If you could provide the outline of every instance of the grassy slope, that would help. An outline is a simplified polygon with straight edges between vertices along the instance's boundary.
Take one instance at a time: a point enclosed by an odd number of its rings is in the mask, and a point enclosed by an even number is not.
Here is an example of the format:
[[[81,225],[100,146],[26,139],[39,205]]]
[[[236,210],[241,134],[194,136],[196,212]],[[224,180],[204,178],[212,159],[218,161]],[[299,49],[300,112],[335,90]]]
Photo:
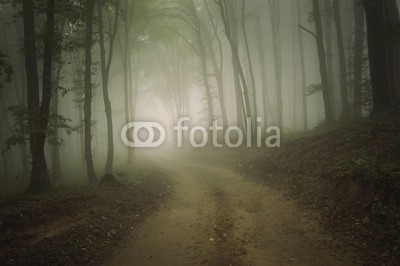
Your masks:
[[[400,261],[400,122],[399,118],[386,118],[378,119],[347,124],[335,129],[323,132],[316,131],[308,136],[284,142],[281,149],[269,151],[262,150],[250,151],[245,162],[240,163],[239,167],[246,177],[257,178],[286,190],[302,205],[316,209],[322,213],[322,223],[343,241],[350,242],[359,250],[364,252],[368,261],[395,263]]]

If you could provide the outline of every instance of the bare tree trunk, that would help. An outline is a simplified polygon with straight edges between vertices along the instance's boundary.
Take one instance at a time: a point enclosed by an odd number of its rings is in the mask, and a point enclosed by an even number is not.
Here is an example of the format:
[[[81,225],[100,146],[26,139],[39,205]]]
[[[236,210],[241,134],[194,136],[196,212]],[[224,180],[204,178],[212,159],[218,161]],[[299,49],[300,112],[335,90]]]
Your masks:
[[[223,80],[223,59],[224,61],[223,54],[223,48],[222,43],[219,37],[218,32],[207,3],[206,0],[204,0],[205,5],[211,22],[215,38],[217,39],[218,46],[218,50],[220,55],[220,66],[218,66],[217,60],[212,48],[212,42],[210,36],[206,36],[210,55],[213,68],[218,87],[218,96],[220,109],[224,128],[228,128],[228,118],[226,109],[225,100]]]
[[[303,127],[306,132],[308,129],[308,119],[307,92],[306,77],[305,66],[304,47],[303,38],[301,29],[299,29],[298,32],[299,46],[300,54],[301,74],[302,93],[303,109]],[[296,1],[297,5],[298,21],[299,25],[301,24],[302,20],[301,11],[299,1]]]
[[[326,61],[328,77],[328,83],[330,90],[330,100],[333,118],[337,118],[336,110],[340,103],[340,93],[335,90],[340,88],[336,86],[334,74],[333,51],[332,28],[332,20],[333,16],[332,9],[333,9],[332,4],[332,0],[325,0],[324,2],[325,16],[325,20],[324,43],[326,47]]]
[[[362,69],[364,49],[364,26],[365,22],[364,9],[362,5],[362,0],[356,0],[354,3],[355,34],[354,49],[354,63],[353,61],[354,67],[354,85],[353,108],[353,118],[358,119],[362,118]]]
[[[107,141],[108,145],[107,154],[107,158],[105,168],[105,173],[112,173],[114,154],[114,143],[113,130],[112,109],[108,90],[109,76],[112,60],[113,59],[114,43],[118,27],[119,9],[119,1],[116,2],[116,11],[115,15],[114,26],[110,35],[108,57],[107,62],[106,60],[105,45],[104,30],[102,10],[103,6],[102,4],[102,0],[98,0],[98,19],[99,35],[100,39],[99,42],[100,46],[101,68],[102,78],[103,98],[105,109],[107,129]]]
[[[366,15],[368,38],[368,45],[370,66],[373,106],[373,115],[383,112],[393,112],[400,106],[400,85],[398,80],[400,69],[400,50],[398,38],[399,20],[399,14],[397,4],[395,0],[376,1],[377,0],[363,0]]]
[[[89,177],[89,183],[92,184],[96,182],[96,178],[92,154],[92,123],[91,119],[92,115],[92,98],[93,94],[92,81],[92,54],[91,54],[93,38],[93,22],[94,0],[86,0],[86,30],[85,53],[85,88],[84,111],[84,116],[85,138],[85,157],[88,179]]]
[[[53,110],[57,115],[59,112],[59,86],[61,79],[61,72],[63,64],[62,61],[62,50],[63,49],[59,48],[57,52],[56,60],[58,60],[58,64],[56,74],[55,72],[54,89],[53,87],[54,93],[52,103]],[[60,157],[60,149],[59,145],[53,145],[51,149],[52,158],[53,178],[55,182],[59,182],[62,178],[61,162]],[[63,43],[65,23],[64,19],[63,19],[60,30],[59,30],[61,38],[60,43],[61,48]],[[58,129],[55,133],[55,138],[59,139],[58,138]]]
[[[331,107],[330,96],[330,91],[326,64],[325,53],[322,26],[321,19],[320,15],[319,0],[313,0],[313,8],[314,20],[316,29],[316,33],[315,37],[317,42],[318,55],[320,68],[320,71],[322,87],[325,110],[326,123],[330,125],[333,121],[333,116]]]
[[[347,78],[346,59],[345,55],[343,38],[341,16],[341,12],[339,2],[339,0],[333,0],[335,22],[337,41],[339,58],[341,87],[341,96],[342,112],[342,116],[345,120],[349,119],[350,114],[350,108],[348,100],[348,85]]]
[[[274,60],[275,74],[277,98],[277,119],[278,125],[282,130],[283,126],[283,110],[282,87],[282,67],[280,50],[278,46],[279,26],[280,21],[279,0],[269,0],[269,8],[271,21],[272,33],[273,50],[274,54]]]
[[[262,30],[261,25],[261,15],[259,12],[256,24],[257,47],[258,55],[260,59],[261,78],[262,94],[263,107],[264,121],[264,126],[268,125],[269,114],[271,110],[270,109],[270,105],[268,95],[267,79],[266,76],[267,75],[266,68],[265,51],[264,47]]]
[[[237,113],[238,126],[243,128],[247,121],[246,117],[251,117],[250,104],[248,95],[247,84],[244,77],[243,69],[242,69],[238,52],[237,32],[236,25],[236,19],[232,10],[232,6],[228,6],[226,0],[219,0],[215,2],[218,5],[220,14],[225,28],[225,33],[230,45],[232,56],[232,63],[234,71],[234,76],[236,97]]]
[[[257,116],[258,110],[257,101],[257,97],[256,92],[257,94],[255,77],[254,73],[252,60],[250,51],[249,44],[246,27],[245,18],[246,14],[245,13],[246,9],[245,0],[241,0],[242,4],[242,17],[241,24],[244,38],[246,54],[248,62],[248,66],[250,74],[251,81],[252,87],[252,98],[254,110],[253,121],[253,126],[255,127],[257,123]]]
[[[54,31],[54,18],[55,0],[49,0],[46,13],[47,17],[43,62],[43,85],[42,98],[38,112],[37,119],[33,122],[34,130],[39,132],[34,134],[34,140],[31,144],[32,162],[31,185],[30,183],[31,189],[38,190],[48,189],[50,184],[44,149],[46,139],[46,135],[49,119],[51,98],[52,96],[52,61],[53,57]],[[36,54],[34,21],[34,8],[33,1],[24,1],[24,26],[26,26],[26,47],[29,51],[26,58],[27,61],[26,66],[32,66],[34,69],[27,70],[28,80],[32,81],[35,83],[28,85],[34,86],[29,88],[28,96],[31,93],[31,96],[36,99],[38,95],[38,87],[36,83],[38,80]],[[34,103],[31,97],[28,103],[35,108],[35,101]],[[32,25],[28,25],[28,23],[33,23]],[[31,91],[30,89],[34,89],[36,91]],[[33,51],[29,49],[35,49]]]

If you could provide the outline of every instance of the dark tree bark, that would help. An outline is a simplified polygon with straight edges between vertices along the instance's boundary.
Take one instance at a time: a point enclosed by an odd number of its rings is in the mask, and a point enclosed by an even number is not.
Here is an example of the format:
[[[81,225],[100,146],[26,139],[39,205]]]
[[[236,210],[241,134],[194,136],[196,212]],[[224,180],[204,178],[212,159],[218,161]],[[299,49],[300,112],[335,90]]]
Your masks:
[[[302,89],[303,95],[302,93],[303,111],[303,127],[306,132],[308,129],[308,124],[307,95],[306,75],[305,68],[304,45],[303,41],[303,37],[301,29],[298,30],[299,48],[300,54],[301,74],[301,81]],[[300,26],[302,20],[301,11],[299,1],[296,1],[297,5],[298,22]]]
[[[354,63],[353,61],[354,67],[354,80],[353,113],[353,118],[358,119],[362,118],[362,69],[364,49],[364,27],[365,21],[364,10],[362,4],[362,0],[355,0],[354,3],[354,15],[355,25],[354,58]]]
[[[85,52],[85,78],[84,83],[85,87],[84,106],[84,121],[85,143],[85,158],[88,178],[90,184],[96,183],[96,177],[93,160],[92,153],[92,107],[91,109],[92,103],[93,92],[92,83],[92,55],[93,29],[93,22],[94,0],[86,0],[86,29]]]
[[[400,67],[400,44],[398,39],[400,22],[397,4],[395,0],[363,0],[367,24],[369,57],[371,78],[373,106],[373,115],[383,112],[391,112],[396,110],[400,104],[400,85],[398,80]]]
[[[109,48],[108,53],[108,57],[106,60],[105,41],[104,35],[103,12],[103,7],[102,0],[98,0],[98,18],[99,36],[100,38],[99,43],[100,47],[101,67],[103,98],[105,109],[107,128],[107,141],[108,145],[106,162],[105,169],[106,174],[111,174],[112,172],[114,156],[114,147],[113,126],[112,113],[111,102],[109,96],[109,91],[108,87],[110,70],[113,57],[114,47],[114,43],[116,35],[118,29],[119,7],[119,1],[116,2],[116,6],[114,24],[112,31],[110,33]]]
[[[325,56],[325,52],[323,34],[319,4],[319,0],[313,0],[313,12],[316,31],[315,37],[317,42],[318,55],[322,87],[324,105],[325,109],[325,116],[327,125],[333,123],[333,116],[331,107],[330,96],[330,91],[328,79],[327,69]]]
[[[333,48],[332,27],[333,11],[332,0],[324,0],[324,4],[325,20],[323,34],[324,32],[324,43],[326,50],[325,57],[326,55],[326,60],[328,79],[328,83],[330,90],[330,100],[332,112],[333,117],[336,119],[337,115],[337,107],[340,103],[340,93],[335,90],[339,90],[339,86],[336,86],[335,78],[334,73],[334,55]]]
[[[60,31],[61,38],[59,41],[59,48],[55,59],[57,60],[57,70],[54,76],[54,89],[53,87],[54,92],[52,102],[52,107],[53,111],[57,114],[59,113],[59,86],[61,79],[61,73],[63,65],[62,58],[62,49],[63,45],[65,22],[64,18],[61,23]],[[59,145],[53,145],[51,149],[52,167],[52,171],[53,171],[52,175],[55,182],[59,182],[62,178],[61,164],[60,153],[60,149]],[[54,138],[58,139],[58,130],[56,130]]]
[[[47,16],[43,63],[43,83],[42,98],[38,113],[37,120],[33,121],[34,131],[36,131],[33,137],[33,141],[31,144],[32,166],[31,179],[31,189],[38,190],[46,189],[50,187],[50,183],[44,149],[47,134],[52,94],[52,64],[54,45],[54,37],[55,33],[54,27],[55,25],[54,20],[55,0],[49,0],[46,13]],[[27,7],[24,1],[24,16],[28,19],[24,22],[30,22],[34,24],[30,25],[24,24],[27,28],[26,35],[31,46],[26,45],[28,49],[36,49],[36,46],[32,43],[35,42],[34,15],[34,10],[33,1],[28,1]],[[36,50],[29,50],[27,58],[28,64],[34,68],[33,70],[27,70],[28,82],[31,81],[35,82],[38,76],[37,71]],[[28,86],[29,90],[28,95],[31,93],[35,101],[36,101],[37,92],[31,92]],[[31,97],[28,101],[29,104],[34,104]],[[36,83],[32,86],[36,87]]]
[[[39,81],[37,64],[35,23],[34,4],[34,0],[23,1],[23,13],[24,35],[25,68],[27,80],[27,100],[29,113],[34,114],[39,114]],[[39,166],[37,157],[33,158],[35,154],[38,140],[38,137],[35,130],[38,126],[38,122],[35,115],[31,115],[33,119],[32,124],[33,128],[30,134],[30,149],[32,160],[35,159],[35,171],[32,164],[31,179],[31,187],[40,186],[41,181],[40,180],[41,175],[38,176],[36,168]]]
[[[342,115],[343,119],[347,120],[350,115],[350,108],[348,100],[348,87],[347,76],[346,61],[343,38],[342,27],[341,12],[340,7],[339,0],[333,0],[334,13],[336,33],[337,39],[338,50],[339,60],[339,64],[341,87],[341,93]]]

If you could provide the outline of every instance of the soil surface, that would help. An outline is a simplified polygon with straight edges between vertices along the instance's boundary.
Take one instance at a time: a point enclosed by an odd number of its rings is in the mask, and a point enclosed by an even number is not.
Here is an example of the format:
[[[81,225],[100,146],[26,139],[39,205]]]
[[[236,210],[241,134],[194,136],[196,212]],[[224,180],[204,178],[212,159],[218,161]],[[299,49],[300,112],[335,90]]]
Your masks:
[[[164,201],[171,193],[171,189],[164,174],[154,171],[142,171],[137,175],[130,176],[120,173],[122,179],[130,182],[125,182],[88,188],[80,188],[75,191],[54,191],[47,195],[34,196],[30,195],[24,199],[0,204],[0,265],[75,265],[98,264],[108,259],[116,249],[116,245],[124,241],[133,229],[149,215],[157,209],[160,203]]]
[[[106,265],[284,265],[288,264],[299,265],[348,265],[359,264],[357,257],[348,246],[335,244],[332,237],[321,228],[318,215],[298,208],[295,202],[287,197],[280,191],[268,186],[246,181],[235,171],[216,160],[212,163],[213,155],[202,153],[202,157],[179,156],[160,158],[155,162],[170,179],[175,191],[174,197],[162,205],[159,211],[149,217],[134,230],[131,239]]]

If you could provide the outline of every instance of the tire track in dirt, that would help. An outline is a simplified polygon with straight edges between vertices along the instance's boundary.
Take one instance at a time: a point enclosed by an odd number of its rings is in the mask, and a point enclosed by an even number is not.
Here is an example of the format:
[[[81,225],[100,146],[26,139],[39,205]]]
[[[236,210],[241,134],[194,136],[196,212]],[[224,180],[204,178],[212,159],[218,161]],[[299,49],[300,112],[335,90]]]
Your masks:
[[[175,196],[161,208],[159,212],[150,218],[139,227],[133,230],[132,241],[108,265],[283,265],[287,264],[298,265],[353,265],[358,263],[355,255],[345,248],[336,248],[331,237],[322,231],[314,215],[298,208],[294,202],[275,189],[243,180],[239,175],[230,169],[208,163],[203,163],[198,159],[194,162],[187,159],[160,158],[155,162],[171,179],[175,186]]]

